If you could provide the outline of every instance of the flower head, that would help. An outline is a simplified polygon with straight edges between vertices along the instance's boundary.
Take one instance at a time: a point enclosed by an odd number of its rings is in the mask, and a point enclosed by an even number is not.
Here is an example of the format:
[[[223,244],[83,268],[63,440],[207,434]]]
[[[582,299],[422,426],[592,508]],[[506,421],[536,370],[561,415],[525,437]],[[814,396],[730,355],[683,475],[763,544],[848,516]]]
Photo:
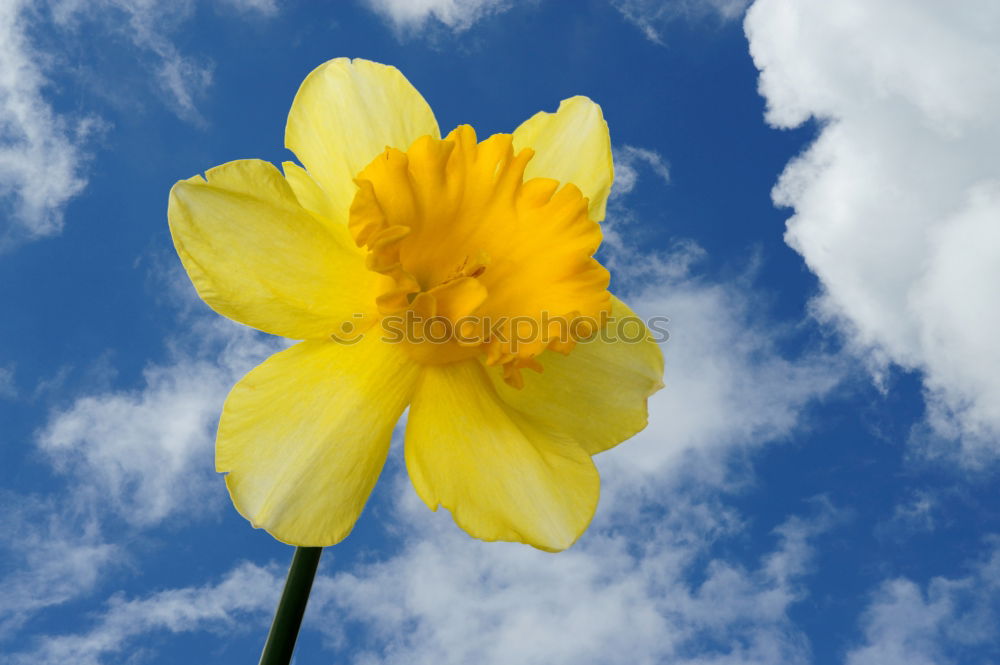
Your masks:
[[[613,321],[639,320],[607,291],[609,274],[593,257],[613,176],[608,130],[598,106],[582,96],[563,101],[556,113],[538,113],[515,130],[479,141],[472,127],[462,125],[442,139],[429,105],[396,68],[362,60],[336,59],[311,72],[295,97],[286,128],[286,143],[306,168],[286,161],[283,173],[262,160],[233,161],[174,185],[169,202],[170,227],[179,256],[201,297],[217,312],[262,331],[303,341],[268,359],[235,385],[225,404],[217,433],[216,463],[241,514],[282,541],[299,545],[330,545],[346,537],[357,519],[384,464],[394,426],[409,405],[404,445],[406,464],[417,494],[433,509],[443,504],[462,528],[479,539],[522,541],[546,550],[564,550],[582,534],[596,509],[600,481],[590,456],[618,444],[646,426],[646,399],[661,386],[662,357],[644,327],[627,341],[604,334]]]

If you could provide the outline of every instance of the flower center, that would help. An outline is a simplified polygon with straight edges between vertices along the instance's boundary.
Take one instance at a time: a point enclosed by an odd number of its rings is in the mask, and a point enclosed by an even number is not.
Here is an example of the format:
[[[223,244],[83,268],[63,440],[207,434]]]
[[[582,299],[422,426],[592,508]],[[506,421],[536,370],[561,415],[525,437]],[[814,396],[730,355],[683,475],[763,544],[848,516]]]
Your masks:
[[[592,257],[601,240],[601,227],[587,216],[587,200],[576,186],[542,178],[524,179],[525,168],[535,152],[527,148],[514,155],[511,134],[497,134],[478,144],[473,128],[461,125],[442,140],[422,136],[405,152],[388,147],[354,179],[359,188],[351,205],[349,227],[357,244],[368,248],[367,267],[385,277],[377,303],[384,329],[406,346],[411,355],[422,363],[448,363],[484,354],[487,365],[502,365],[505,381],[516,387],[522,386],[521,368],[541,369],[537,356],[547,349],[569,353],[578,340],[590,336],[610,310],[609,273]]]

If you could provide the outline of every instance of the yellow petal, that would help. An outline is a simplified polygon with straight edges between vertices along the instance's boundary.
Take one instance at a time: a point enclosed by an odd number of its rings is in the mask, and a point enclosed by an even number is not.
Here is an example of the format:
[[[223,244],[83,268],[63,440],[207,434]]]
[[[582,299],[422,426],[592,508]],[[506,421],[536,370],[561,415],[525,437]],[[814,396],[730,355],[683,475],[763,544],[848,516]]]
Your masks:
[[[603,335],[599,334],[591,341],[577,343],[568,355],[550,351],[539,357],[542,373],[526,372],[523,389],[516,389],[504,382],[502,373],[491,368],[488,374],[498,395],[506,405],[540,430],[557,432],[577,442],[592,455],[614,446],[642,430],[648,424],[647,399],[663,386],[663,358],[659,347],[649,336],[645,325],[622,301],[612,297],[611,319]]]
[[[609,130],[599,106],[586,97],[576,96],[562,101],[556,113],[539,112],[520,125],[513,133],[515,152],[530,147],[536,152],[525,172],[525,178],[549,178],[576,185],[589,200],[589,213],[592,220],[601,221],[605,218],[606,203],[614,177]]]
[[[375,333],[350,346],[324,341],[306,341],[274,355],[242,379],[227,397],[220,423],[216,451],[217,471],[229,472],[225,480],[236,508],[257,528],[263,528],[283,543],[307,546],[328,546],[347,537],[362,510],[384,464],[394,426],[410,398],[419,369],[396,346],[383,343]]]
[[[363,253],[357,248],[344,225],[324,224],[300,205],[284,177],[272,164],[258,160],[239,160],[209,170],[204,178],[197,176],[177,183],[170,192],[168,215],[175,247],[200,296],[217,312],[245,324],[273,334],[300,339],[325,337],[338,330],[342,322],[356,322],[355,314],[363,314],[372,309],[377,278],[364,267]]]
[[[425,367],[410,409],[406,431],[405,456],[410,477],[419,496],[434,511],[440,504],[450,510],[457,524],[473,536],[488,541],[499,540],[524,542],[551,552],[566,549],[583,533],[592,518],[599,497],[599,477],[590,457],[577,443],[535,426],[501,401],[478,361],[470,360],[447,365]]]
[[[352,179],[378,154],[388,146],[406,150],[414,140],[424,135],[440,137],[438,126],[430,106],[397,68],[361,59],[338,58],[324,63],[310,73],[300,87],[291,107],[286,127],[285,142],[327,194],[333,206],[345,219],[356,189]]]
[[[304,208],[317,215],[327,222],[341,225],[346,224],[347,220],[343,215],[344,211],[335,208],[321,187],[313,179],[306,170],[293,162],[288,161],[281,163],[285,177],[299,202]]]

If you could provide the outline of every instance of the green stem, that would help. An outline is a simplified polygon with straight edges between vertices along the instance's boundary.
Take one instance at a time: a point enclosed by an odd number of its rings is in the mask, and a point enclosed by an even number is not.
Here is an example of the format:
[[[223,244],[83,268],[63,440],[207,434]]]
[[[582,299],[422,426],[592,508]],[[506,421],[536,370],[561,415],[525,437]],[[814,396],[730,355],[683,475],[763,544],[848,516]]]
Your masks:
[[[322,547],[297,547],[294,554],[281,598],[277,607],[272,625],[258,665],[289,665],[322,550]]]

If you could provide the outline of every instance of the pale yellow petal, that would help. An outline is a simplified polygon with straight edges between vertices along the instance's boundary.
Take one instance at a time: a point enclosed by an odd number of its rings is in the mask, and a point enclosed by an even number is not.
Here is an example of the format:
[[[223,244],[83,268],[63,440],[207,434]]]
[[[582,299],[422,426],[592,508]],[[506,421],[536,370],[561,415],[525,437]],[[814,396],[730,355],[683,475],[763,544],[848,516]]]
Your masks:
[[[357,322],[357,315],[371,311],[377,277],[364,267],[363,253],[356,247],[345,226],[325,224],[303,208],[281,173],[272,164],[258,160],[239,160],[222,165],[200,175],[177,183],[170,192],[168,212],[171,232],[177,252],[200,296],[218,313],[269,333],[300,339],[326,337],[346,322]]]
[[[663,386],[662,380],[664,365],[662,354],[642,320],[617,298],[612,297],[611,318],[604,330],[590,341],[578,343],[567,356],[550,350],[537,358],[544,370],[540,373],[529,371],[523,373],[524,387],[516,389],[507,384],[498,368],[488,368],[488,374],[500,398],[523,418],[541,430],[557,432],[577,442],[591,455],[615,446],[643,429],[648,421],[647,399]]]
[[[520,125],[513,133],[515,151],[530,147],[536,152],[525,172],[525,178],[551,178],[562,182],[575,184],[589,200],[589,214],[593,220],[600,221],[605,217],[606,203],[614,177],[610,137],[600,106],[584,96],[576,96],[562,101],[556,113],[539,112]]]
[[[387,146],[406,150],[414,140],[427,134],[439,138],[438,124],[429,105],[398,69],[363,59],[337,58],[321,65],[310,73],[299,88],[289,113],[285,136],[286,147],[292,150],[329,198],[332,205],[345,219],[356,189],[352,179]]]
[[[577,443],[536,426],[500,400],[479,362],[470,360],[448,365],[425,367],[409,412],[405,442],[405,457],[410,477],[420,498],[435,511],[440,504],[450,510],[457,524],[474,537],[489,541],[498,540],[525,542],[543,550],[558,551],[567,548],[583,533],[592,518],[599,496],[599,476],[589,456]]]
[[[285,177],[300,204],[304,208],[317,215],[323,220],[329,223],[342,225],[347,223],[347,219],[344,215],[345,211],[334,207],[326,194],[305,169],[293,162],[285,161],[282,165]]]
[[[365,504],[386,460],[393,428],[411,396],[419,368],[405,357],[398,346],[386,344],[372,333],[351,346],[323,341],[305,341],[273,356],[242,379],[227,397],[219,427],[216,451],[217,470],[228,473],[226,480],[235,507],[256,527],[264,529],[280,541],[301,546],[329,546],[347,537]]]

